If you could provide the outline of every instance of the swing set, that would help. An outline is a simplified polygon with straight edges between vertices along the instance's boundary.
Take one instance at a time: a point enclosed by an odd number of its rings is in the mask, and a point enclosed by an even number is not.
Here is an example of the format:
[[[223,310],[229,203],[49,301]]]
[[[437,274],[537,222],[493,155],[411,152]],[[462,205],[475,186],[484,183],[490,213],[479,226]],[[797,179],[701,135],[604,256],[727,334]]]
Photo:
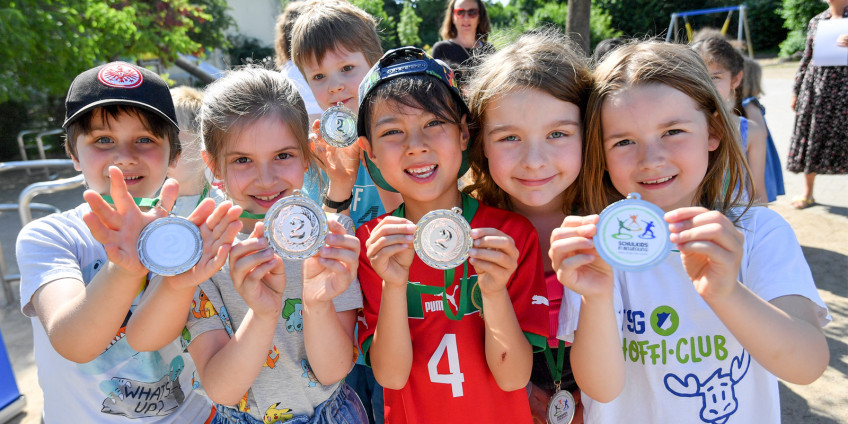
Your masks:
[[[747,6],[743,5],[678,12],[672,13],[668,31],[666,35],[666,42],[671,41],[672,36],[677,43],[678,22],[678,18],[682,18],[684,22],[687,38],[690,44],[694,38],[694,31],[689,21],[688,17],[693,16],[728,12],[727,16],[721,29],[723,36],[727,34],[734,11],[738,11],[739,16],[738,20],[737,41],[742,45],[744,36],[748,56],[753,57],[753,49],[746,12]]]

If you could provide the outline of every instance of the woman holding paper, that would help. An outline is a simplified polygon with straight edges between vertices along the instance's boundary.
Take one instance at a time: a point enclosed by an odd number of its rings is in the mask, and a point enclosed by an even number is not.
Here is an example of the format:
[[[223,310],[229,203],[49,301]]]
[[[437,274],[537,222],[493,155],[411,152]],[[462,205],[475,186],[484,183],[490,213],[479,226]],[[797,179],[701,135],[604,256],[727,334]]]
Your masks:
[[[791,202],[795,208],[802,209],[814,205],[813,190],[814,181],[817,174],[848,174],[848,66],[818,66],[813,59],[814,48],[828,48],[814,45],[822,39],[816,40],[817,29],[822,22],[832,20],[842,20],[848,17],[848,0],[826,0],[829,8],[810,20],[805,50],[795,78],[792,106],[796,111],[796,119],[787,162],[787,169],[795,173],[805,172],[805,190],[802,196],[795,197]],[[842,48],[848,47],[848,20],[844,20],[844,33],[836,38],[836,46]],[[834,43],[831,37],[829,42]]]

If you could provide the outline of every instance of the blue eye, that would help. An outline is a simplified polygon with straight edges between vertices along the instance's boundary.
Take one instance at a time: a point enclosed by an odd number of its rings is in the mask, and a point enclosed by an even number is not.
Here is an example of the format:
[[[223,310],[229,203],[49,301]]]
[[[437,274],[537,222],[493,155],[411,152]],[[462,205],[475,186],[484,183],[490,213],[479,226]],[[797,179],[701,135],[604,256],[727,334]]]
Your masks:
[[[426,127],[433,127],[443,125],[445,122],[441,120],[435,119],[428,122],[427,121]]]
[[[498,141],[520,141],[519,137],[515,135],[509,135],[507,136],[503,137]]]
[[[155,143],[153,142],[155,141],[148,137],[143,137],[138,140],[139,143]]]
[[[95,143],[104,144],[112,143],[114,142],[110,137],[102,136],[104,137],[100,137],[95,140]]]
[[[618,147],[635,144],[632,140],[626,139],[625,140],[621,140],[617,142],[612,146],[614,147]]]
[[[559,131],[554,131],[547,137],[550,138],[562,138],[567,136],[567,134],[563,132]]]
[[[679,134],[684,133],[684,131],[680,129],[671,129],[673,130],[669,130],[664,134],[671,136]]]
[[[322,74],[317,74],[313,76],[312,79],[317,81],[318,80],[324,79],[324,75]]]

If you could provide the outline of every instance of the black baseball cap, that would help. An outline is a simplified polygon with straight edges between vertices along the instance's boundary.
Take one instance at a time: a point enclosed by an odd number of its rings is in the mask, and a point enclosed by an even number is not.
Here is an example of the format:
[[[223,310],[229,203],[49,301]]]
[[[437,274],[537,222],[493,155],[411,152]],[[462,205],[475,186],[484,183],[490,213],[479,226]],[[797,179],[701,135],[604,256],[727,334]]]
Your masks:
[[[110,105],[125,105],[138,107],[154,113],[178,128],[175,110],[171,95],[167,84],[156,72],[124,62],[111,62],[85,71],[78,75],[70,85],[66,98],[66,116],[63,125],[64,130],[75,120],[87,112],[95,108]]]
[[[364,107],[374,89],[387,81],[398,77],[418,75],[429,75],[447,86],[452,96],[459,106],[462,115],[469,115],[469,110],[462,96],[453,70],[444,62],[434,58],[418,47],[407,46],[387,51],[382,57],[369,71],[360,84],[358,91],[359,103],[357,128],[359,136],[365,136]],[[386,182],[377,166],[369,159],[368,154],[364,155],[366,168],[375,184],[382,189],[393,192],[398,192]],[[462,152],[462,160],[458,175],[458,179],[469,169],[467,149]]]

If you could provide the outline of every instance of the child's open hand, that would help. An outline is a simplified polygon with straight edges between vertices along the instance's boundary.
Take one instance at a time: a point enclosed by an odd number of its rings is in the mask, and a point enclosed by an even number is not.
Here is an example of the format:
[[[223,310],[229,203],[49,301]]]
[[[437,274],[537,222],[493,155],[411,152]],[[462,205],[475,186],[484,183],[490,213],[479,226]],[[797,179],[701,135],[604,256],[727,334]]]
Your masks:
[[[167,216],[167,211],[173,207],[179,190],[177,180],[167,179],[161,190],[159,205],[143,213],[137,206],[127,188],[122,172],[118,167],[109,166],[110,192],[115,207],[109,205],[100,194],[92,190],[86,190],[82,195],[91,207],[91,212],[84,214],[83,219],[89,228],[94,238],[103,245],[106,251],[109,261],[128,272],[141,275],[148,273],[141,263],[137,251],[137,244],[140,233],[147,224],[158,218]]]
[[[733,224],[729,218],[717,211],[712,211],[702,207],[685,207],[665,213],[665,219],[669,224],[671,242],[675,243],[680,251],[683,265],[699,294],[706,299],[713,297],[727,295],[736,287],[741,263],[744,235]]]
[[[387,216],[376,226],[365,244],[367,256],[374,270],[386,283],[404,288],[408,281],[409,272],[414,256],[413,241],[416,226],[410,221],[401,217]]]
[[[320,120],[314,120],[312,127],[312,132],[310,135],[313,153],[319,158],[319,165],[323,171],[327,174],[330,181],[345,182],[349,183],[351,190],[356,179],[359,167],[361,149],[358,143],[354,143],[350,146],[343,148],[338,148],[329,144],[322,138],[320,130]]]
[[[277,256],[269,246],[268,240],[263,236],[264,222],[258,222],[248,239],[233,245],[229,255],[230,273],[236,290],[243,298],[254,314],[268,318],[278,318],[282,309],[282,298],[286,285],[285,267],[281,258]]]
[[[519,252],[512,238],[496,228],[476,228],[471,230],[471,236],[474,241],[470,254],[469,263],[473,265],[478,275],[478,282],[481,292],[484,296],[498,291],[505,290],[507,284],[516,269]]]
[[[203,251],[200,259],[196,265],[184,273],[166,279],[174,288],[194,287],[212,277],[216,272],[222,268],[226,261],[234,240],[242,226],[239,217],[242,211],[241,207],[235,206],[229,201],[224,202],[216,207],[213,199],[208,198],[203,200],[187,219],[199,227],[203,242]]]
[[[325,244],[316,255],[304,261],[303,270],[304,279],[303,290],[303,302],[309,305],[315,302],[328,302],[346,290],[357,274],[360,245],[359,240],[354,236],[347,234],[343,225],[336,220],[330,219],[328,223],[330,232],[325,239]]]
[[[552,261],[552,267],[556,270],[558,280],[567,288],[583,296],[590,297],[599,295],[607,296],[612,294],[614,284],[612,269],[596,252],[592,239],[596,234],[599,215],[584,216],[569,216],[564,219],[561,227],[554,230],[551,235],[551,246],[548,254]]]

